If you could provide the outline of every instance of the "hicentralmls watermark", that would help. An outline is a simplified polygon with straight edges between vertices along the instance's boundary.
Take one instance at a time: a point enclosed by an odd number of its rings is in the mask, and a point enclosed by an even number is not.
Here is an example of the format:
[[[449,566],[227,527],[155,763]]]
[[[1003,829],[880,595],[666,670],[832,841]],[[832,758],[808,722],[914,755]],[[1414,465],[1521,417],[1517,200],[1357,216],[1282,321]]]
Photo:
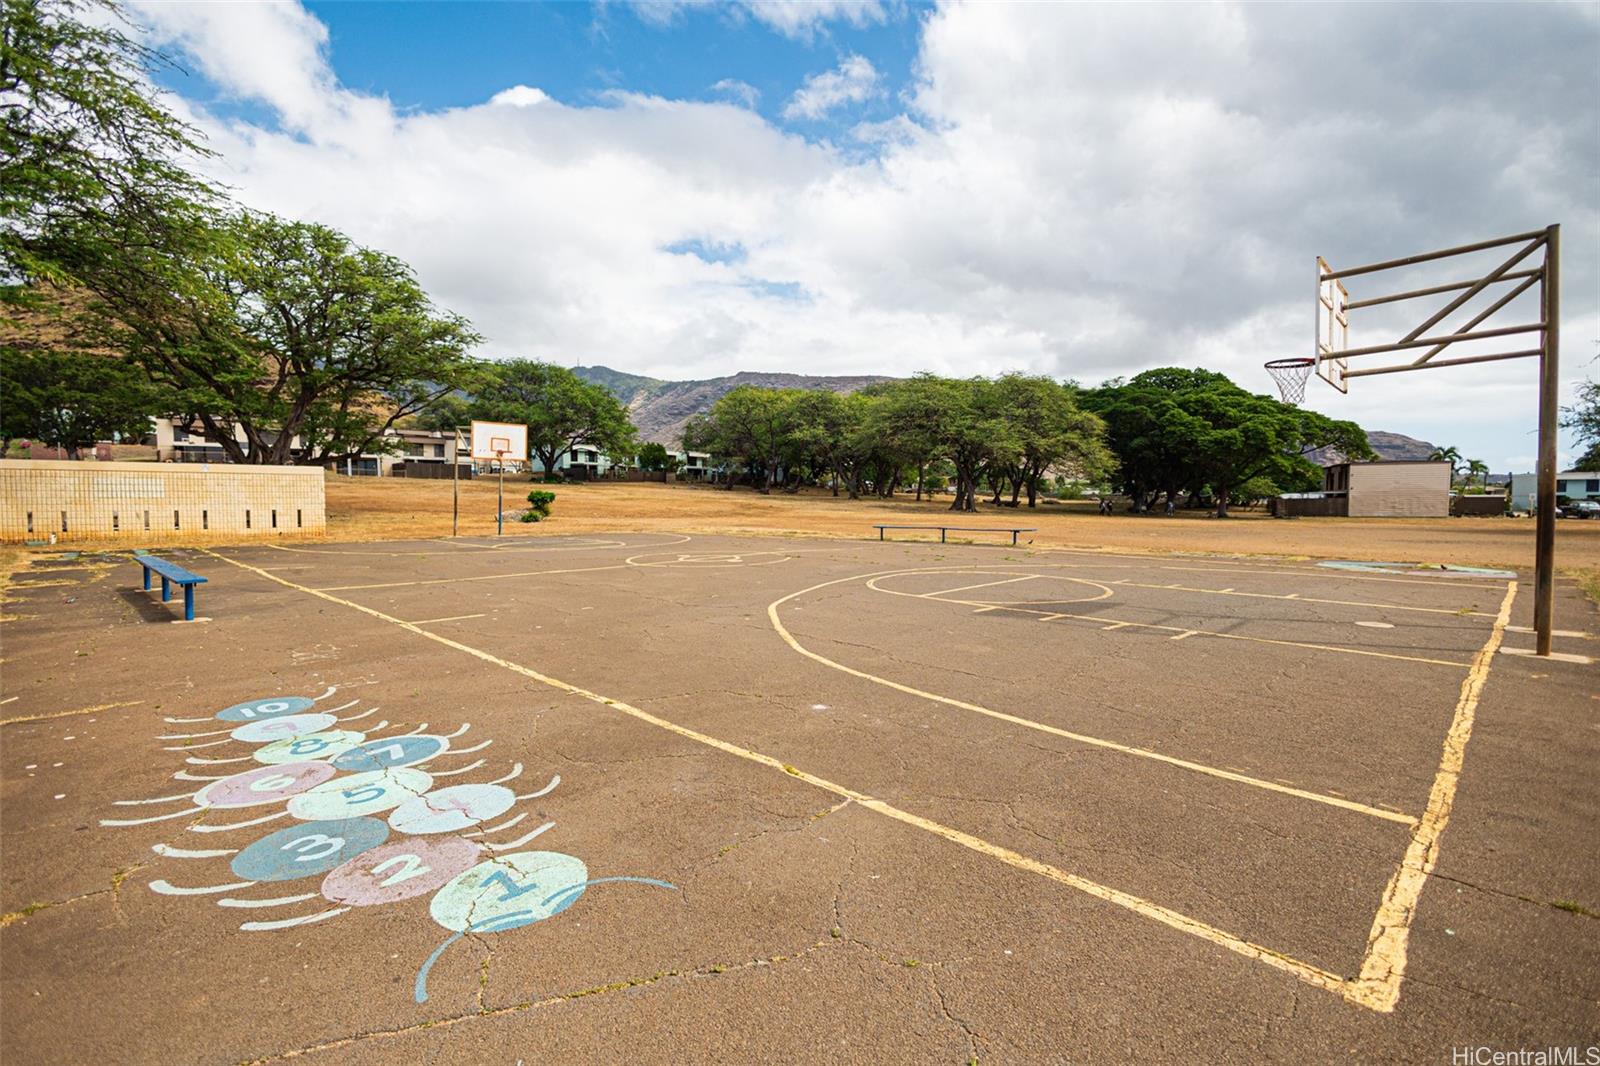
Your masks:
[[[1583,1046],[1572,1045],[1567,1046],[1535,1048],[1499,1049],[1486,1046],[1453,1047],[1451,1051],[1451,1066],[1600,1066],[1600,1045]]]

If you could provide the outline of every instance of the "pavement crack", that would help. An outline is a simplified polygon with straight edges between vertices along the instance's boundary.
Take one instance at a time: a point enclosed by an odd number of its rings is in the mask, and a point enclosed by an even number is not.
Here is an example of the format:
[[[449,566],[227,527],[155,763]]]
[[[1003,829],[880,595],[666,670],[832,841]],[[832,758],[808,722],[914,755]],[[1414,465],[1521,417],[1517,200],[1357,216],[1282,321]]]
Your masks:
[[[952,1012],[944,991],[939,984],[934,968],[929,968],[926,973],[941,1012],[946,1020],[961,1030],[967,1041],[969,1053],[969,1062],[977,1062],[979,1058],[979,1035],[968,1021]]]

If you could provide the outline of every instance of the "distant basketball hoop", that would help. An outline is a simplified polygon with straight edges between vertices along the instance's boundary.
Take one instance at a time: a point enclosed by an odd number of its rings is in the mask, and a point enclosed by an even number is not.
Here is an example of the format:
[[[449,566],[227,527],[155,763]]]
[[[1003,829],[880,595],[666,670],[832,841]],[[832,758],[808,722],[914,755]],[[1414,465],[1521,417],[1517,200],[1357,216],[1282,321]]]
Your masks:
[[[1283,402],[1298,405],[1303,399],[1306,386],[1315,364],[1315,360],[1310,358],[1288,358],[1266,362],[1264,367],[1277,386]]]

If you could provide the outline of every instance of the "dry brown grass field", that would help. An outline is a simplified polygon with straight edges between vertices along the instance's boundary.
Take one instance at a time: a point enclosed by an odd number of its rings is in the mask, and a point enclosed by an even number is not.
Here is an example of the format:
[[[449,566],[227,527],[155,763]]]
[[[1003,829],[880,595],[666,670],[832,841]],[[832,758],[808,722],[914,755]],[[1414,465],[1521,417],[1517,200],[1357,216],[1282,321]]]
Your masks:
[[[1041,505],[1037,510],[985,507],[975,514],[959,515],[948,511],[948,499],[917,502],[907,495],[890,500],[833,498],[825,489],[764,496],[745,488],[728,491],[703,485],[600,482],[549,486],[557,494],[551,519],[535,525],[506,521],[506,533],[539,535],[652,530],[739,534],[778,534],[855,539],[875,536],[874,523],[1038,526],[1038,533],[1024,535],[1037,548],[1073,548],[1149,552],[1179,552],[1397,561],[1532,568],[1533,521],[1509,518],[1379,519],[1304,518],[1278,521],[1260,511],[1236,510],[1234,517],[1221,521],[1202,511],[1174,515],[1098,515],[1092,502]],[[330,540],[447,536],[451,533],[451,484],[447,481],[329,477],[327,487]],[[1600,570],[1600,522],[1569,520],[1558,523],[1558,566],[1566,573]],[[486,479],[461,484],[461,534],[480,535],[494,533],[495,482]],[[521,505],[531,485],[507,479],[505,490],[507,511]],[[1002,537],[975,534],[972,540],[1001,542]],[[902,537],[937,535],[897,532]]]

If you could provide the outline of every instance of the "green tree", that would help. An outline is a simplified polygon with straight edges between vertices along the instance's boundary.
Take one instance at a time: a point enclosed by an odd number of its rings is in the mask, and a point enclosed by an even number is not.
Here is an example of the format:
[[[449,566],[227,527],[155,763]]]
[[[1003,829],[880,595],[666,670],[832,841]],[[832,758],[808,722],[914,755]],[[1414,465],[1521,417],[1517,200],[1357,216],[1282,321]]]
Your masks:
[[[1478,459],[1472,459],[1465,462],[1467,474],[1465,483],[1467,488],[1471,488],[1475,479],[1480,488],[1485,487],[1489,468],[1487,464]]]
[[[680,461],[663,444],[656,442],[646,442],[638,450],[638,460],[640,469],[649,472],[676,472]]]
[[[1353,459],[1372,455],[1365,433],[1353,422],[1339,421],[1241,389],[1223,375],[1209,371],[1163,367],[1085,394],[1084,400],[1109,423],[1109,443],[1117,458],[1125,490],[1143,508],[1161,491],[1171,500],[1184,490],[1196,496],[1210,493],[1219,517],[1227,517],[1229,501],[1240,487],[1257,478],[1268,478],[1284,492],[1305,485],[1317,472],[1305,454],[1320,447],[1331,447]]]
[[[1049,378],[1008,373],[995,382],[1003,417],[1012,429],[1019,451],[1002,467],[1012,489],[1011,504],[1016,507],[1021,491],[1026,488],[1029,507],[1036,507],[1040,482],[1046,471],[1060,463],[1087,479],[1099,479],[1113,464],[1104,442],[1106,425],[1096,416],[1079,408],[1073,390]]]
[[[703,418],[691,420],[684,432],[685,448],[709,451],[723,461],[732,460],[749,471],[759,492],[769,494],[785,459],[793,454],[794,434],[797,428],[796,399],[801,390],[773,389],[754,386],[740,386],[723,395]],[[734,479],[730,472],[728,488],[732,489]]]
[[[93,297],[90,312],[105,347],[125,352],[171,400],[171,406],[237,463],[328,463],[389,447],[382,435],[392,425],[474,379],[480,365],[466,353],[479,339],[462,317],[436,310],[403,261],[359,246],[331,228],[249,211],[216,216],[178,241],[142,247],[132,219],[119,253],[87,257],[74,265],[77,278]]]
[[[948,381],[929,374],[919,374],[909,379],[871,387],[863,392],[878,399],[865,430],[878,440],[891,442],[903,462],[917,471],[916,500],[922,500],[931,465],[945,456],[945,443],[938,432],[944,407],[951,399]]]
[[[534,360],[514,359],[493,364],[473,406],[474,415],[482,419],[527,424],[531,454],[542,463],[546,479],[555,479],[559,461],[578,444],[587,444],[606,454],[633,453],[637,433],[620,402],[604,387],[583,381],[569,369]]]
[[[1587,381],[1579,387],[1577,404],[1563,409],[1562,426],[1574,431],[1578,447],[1586,449],[1573,464],[1573,469],[1583,471],[1600,471],[1600,383]]]
[[[138,214],[165,227],[181,224],[191,208],[214,200],[214,191],[183,168],[181,158],[204,155],[195,131],[166,111],[151,88],[150,73],[167,63],[165,57],[130,37],[115,6],[106,0],[0,0],[0,296],[24,300],[38,281],[71,282],[73,268],[116,232],[119,220]]]
[[[414,419],[415,427],[432,431],[451,431],[458,427],[465,429],[471,421],[471,405],[468,399],[454,391],[439,396],[418,411]]]
[[[109,355],[47,349],[29,350],[9,344],[0,349],[0,392],[5,396],[0,408],[0,437],[6,443],[18,438],[30,438],[65,450],[69,459],[77,459],[81,449],[116,436],[145,437],[151,430],[151,416],[158,411],[159,401],[141,370]]]

